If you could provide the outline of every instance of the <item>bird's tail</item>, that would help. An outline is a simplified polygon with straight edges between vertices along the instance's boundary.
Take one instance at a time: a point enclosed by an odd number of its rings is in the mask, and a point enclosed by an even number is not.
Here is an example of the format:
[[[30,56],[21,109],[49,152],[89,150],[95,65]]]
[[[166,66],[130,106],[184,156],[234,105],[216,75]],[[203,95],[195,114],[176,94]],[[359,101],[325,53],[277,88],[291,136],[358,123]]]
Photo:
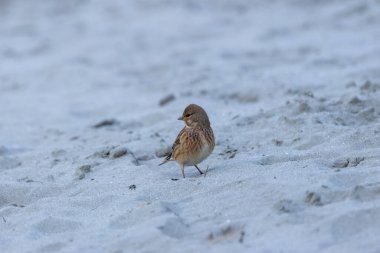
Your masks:
[[[171,160],[171,155],[173,154],[168,154],[170,155],[166,156],[162,163],[161,163],[157,166],[160,166]]]

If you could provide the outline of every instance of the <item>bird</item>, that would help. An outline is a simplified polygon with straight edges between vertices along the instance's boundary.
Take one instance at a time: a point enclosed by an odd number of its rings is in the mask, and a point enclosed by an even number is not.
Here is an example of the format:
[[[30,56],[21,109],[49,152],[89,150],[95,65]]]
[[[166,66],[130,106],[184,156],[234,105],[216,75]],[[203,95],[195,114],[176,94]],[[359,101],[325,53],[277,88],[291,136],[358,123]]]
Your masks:
[[[171,152],[165,158],[163,162],[158,165],[160,166],[170,161],[176,161],[180,166],[183,178],[185,178],[185,171],[184,173],[185,166],[194,166],[202,176],[202,171],[198,166],[198,164],[205,160],[212,152],[215,146],[215,139],[213,131],[211,127],[210,121],[206,112],[201,106],[194,104],[190,104],[185,109],[182,114],[178,119],[184,121],[185,125],[178,135],[172,146]]]

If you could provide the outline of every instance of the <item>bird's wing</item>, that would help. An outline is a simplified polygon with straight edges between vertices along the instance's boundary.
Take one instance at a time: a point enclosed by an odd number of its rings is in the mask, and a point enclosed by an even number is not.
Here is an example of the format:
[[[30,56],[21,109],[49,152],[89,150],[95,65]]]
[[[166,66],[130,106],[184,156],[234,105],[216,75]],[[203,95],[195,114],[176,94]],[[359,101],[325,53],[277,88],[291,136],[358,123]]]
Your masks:
[[[184,127],[179,133],[177,136],[175,141],[174,142],[172,146],[172,154],[176,148],[179,147],[181,142],[181,138],[183,138],[183,136],[186,130],[186,127]]]
[[[159,164],[159,166],[171,160],[173,153],[175,153],[175,150],[180,146],[181,140],[181,136],[182,138],[185,132],[186,128],[185,126],[179,133],[176,138],[176,139],[173,144],[172,146],[172,150],[170,154],[167,156],[165,158],[163,162]]]

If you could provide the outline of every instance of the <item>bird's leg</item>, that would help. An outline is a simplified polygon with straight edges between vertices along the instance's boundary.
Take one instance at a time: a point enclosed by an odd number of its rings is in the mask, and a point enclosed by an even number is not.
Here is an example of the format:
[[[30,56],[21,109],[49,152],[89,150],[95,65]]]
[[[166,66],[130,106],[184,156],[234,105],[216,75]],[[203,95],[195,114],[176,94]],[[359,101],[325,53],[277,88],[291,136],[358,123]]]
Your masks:
[[[184,178],[185,178],[184,167],[184,165],[181,165],[181,169],[183,177]]]
[[[198,167],[195,163],[194,165],[201,175],[203,174],[203,173]]]

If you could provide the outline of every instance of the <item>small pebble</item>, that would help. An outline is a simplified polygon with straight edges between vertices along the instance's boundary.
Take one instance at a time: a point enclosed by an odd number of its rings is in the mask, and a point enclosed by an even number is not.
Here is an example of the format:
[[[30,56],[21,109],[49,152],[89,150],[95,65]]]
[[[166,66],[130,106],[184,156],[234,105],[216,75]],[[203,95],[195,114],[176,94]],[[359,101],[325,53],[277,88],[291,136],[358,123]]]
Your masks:
[[[105,119],[107,120],[103,120],[93,126],[93,128],[98,128],[110,126],[115,125],[119,123],[117,120],[113,119]]]
[[[114,150],[110,153],[110,157],[114,159],[116,159],[125,155],[128,154],[128,149],[124,147],[120,147],[122,148],[118,148]]]
[[[81,180],[85,178],[86,173],[92,172],[91,171],[91,165],[83,165],[79,167],[76,171],[76,176],[78,180]]]
[[[311,205],[320,206],[322,205],[321,198],[317,193],[313,192],[307,192],[305,198],[305,202],[311,204]]]
[[[169,103],[175,100],[175,96],[173,94],[169,94],[171,95],[168,95],[160,100],[159,103],[160,106],[164,106]]]

